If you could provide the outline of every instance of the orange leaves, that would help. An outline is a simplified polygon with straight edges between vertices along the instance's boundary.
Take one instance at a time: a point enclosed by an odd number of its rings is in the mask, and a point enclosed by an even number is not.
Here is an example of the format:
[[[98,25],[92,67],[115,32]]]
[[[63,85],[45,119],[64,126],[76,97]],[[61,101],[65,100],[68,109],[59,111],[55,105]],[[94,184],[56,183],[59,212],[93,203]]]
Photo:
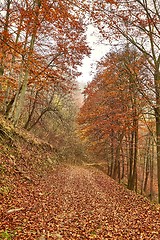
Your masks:
[[[2,25],[0,30],[1,34],[0,45],[0,64],[4,70],[3,73],[6,78],[9,76],[14,79],[17,89],[10,83],[10,90],[11,94],[18,95],[12,101],[19,101],[16,103],[14,102],[10,109],[10,112],[13,113],[12,106],[16,106],[15,112],[21,112],[20,108],[24,107],[20,104],[25,101],[25,95],[28,95],[27,88],[35,85],[34,90],[38,89],[42,87],[44,91],[59,91],[65,95],[73,91],[75,84],[75,79],[78,74],[77,70],[77,66],[80,65],[84,55],[89,55],[89,48],[87,45],[85,34],[85,19],[83,20],[82,15],[85,16],[85,14],[82,10],[86,3],[75,6],[74,2],[68,0],[64,1],[59,0],[57,1],[43,0],[39,1],[35,0],[30,1],[26,0],[22,1],[14,0],[11,5],[8,1],[4,1],[3,8],[4,13],[0,18]],[[24,90],[23,94],[19,91],[20,87]],[[7,99],[3,102],[9,103],[9,99]]]
[[[117,4],[119,2],[116,0],[105,0],[105,2],[112,4]]]
[[[112,239],[116,240],[123,239],[159,239],[160,233],[160,225],[159,221],[160,215],[158,207],[150,204],[147,200],[127,190],[122,186],[118,184],[101,171],[89,166],[78,166],[56,165],[53,170],[48,170],[44,175],[40,177],[36,169],[30,168],[30,176],[34,179],[36,174],[36,184],[25,180],[23,174],[19,174],[12,169],[10,169],[8,182],[12,187],[7,196],[0,196],[2,201],[0,212],[1,216],[0,221],[0,237],[5,236],[12,237],[16,240],[21,239],[60,239],[71,240],[94,239],[98,240],[107,239]],[[17,213],[11,209],[18,210]]]
[[[64,2],[59,0],[55,3],[48,0],[46,1],[41,1],[40,5],[37,1],[25,1],[22,3],[15,0],[12,5],[10,5],[11,10],[11,15],[9,19],[8,29],[2,32],[8,42],[10,48],[12,38],[12,48],[26,59],[28,56],[29,49],[32,43],[32,51],[40,56],[45,57],[47,63],[47,57],[53,55],[57,52],[64,57],[56,57],[59,59],[58,66],[59,67],[64,69],[64,65],[66,67],[65,71],[71,67],[76,69],[76,66],[80,64],[83,54],[89,54],[89,49],[88,49],[84,35],[84,31],[83,24],[81,18],[81,10],[75,11],[75,6],[69,1]],[[4,32],[8,32],[10,35],[10,40],[8,35],[4,34]],[[10,27],[14,24],[14,30]],[[29,42],[32,38],[33,43]],[[14,16],[14,22],[11,22]],[[55,67],[57,63],[55,60]],[[15,38],[16,42],[14,43]]]
[[[102,145],[110,139],[112,134],[114,134],[114,139],[118,138],[119,134],[126,134],[135,130],[132,122],[134,117],[137,118],[139,117],[134,115],[134,111],[132,107],[132,102],[135,97],[140,98],[136,95],[134,87],[135,86],[137,77],[141,68],[139,61],[140,57],[135,58],[133,57],[134,51],[131,53],[124,51],[122,52],[114,52],[109,54],[99,63],[98,70],[97,74],[92,82],[88,85],[84,91],[85,100],[78,117],[78,122],[82,131],[82,135],[88,139],[89,145],[96,146],[97,150],[102,149]],[[131,77],[134,80],[130,81]]]
[[[10,77],[2,76],[0,76],[0,82],[3,90],[4,90],[9,87],[14,88],[18,87],[17,86],[17,83],[14,78]]]

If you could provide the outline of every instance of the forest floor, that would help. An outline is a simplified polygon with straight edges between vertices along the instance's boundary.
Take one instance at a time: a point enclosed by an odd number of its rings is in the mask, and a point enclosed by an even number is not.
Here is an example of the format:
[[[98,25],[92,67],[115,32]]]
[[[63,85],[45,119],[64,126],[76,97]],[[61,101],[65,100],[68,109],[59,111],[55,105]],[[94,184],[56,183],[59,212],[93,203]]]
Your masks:
[[[123,186],[119,185],[105,174],[93,167],[78,166],[57,164],[51,171],[36,179],[31,179],[27,178],[18,172],[12,172],[8,181],[8,187],[12,182],[12,188],[4,189],[4,193],[0,195],[0,239],[32,240],[38,240],[57,239],[68,240],[107,239],[116,240],[152,239],[156,240],[160,239],[160,209],[159,205],[151,203],[145,198],[125,189]]]
[[[0,118],[0,240],[46,240],[50,239],[73,240],[83,240],[94,239],[105,240],[109,239],[114,240],[120,240],[149,239],[156,240],[160,239],[160,206],[150,202],[147,199],[128,190],[123,186],[117,183],[103,172],[92,166],[73,165],[59,163],[64,161],[64,156],[55,148],[47,143],[41,141],[23,130],[14,128],[2,118]]]

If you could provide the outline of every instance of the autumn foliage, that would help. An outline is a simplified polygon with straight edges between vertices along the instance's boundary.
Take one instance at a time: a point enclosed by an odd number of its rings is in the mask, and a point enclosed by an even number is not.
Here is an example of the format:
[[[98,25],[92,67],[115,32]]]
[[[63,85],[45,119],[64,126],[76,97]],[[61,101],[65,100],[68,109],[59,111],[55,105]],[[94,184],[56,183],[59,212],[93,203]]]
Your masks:
[[[39,240],[54,239],[74,240],[79,239],[160,239],[160,217],[159,206],[148,201],[160,201],[160,58],[159,5],[157,0],[108,0],[104,1],[62,0],[53,1],[49,0],[8,0],[0,2],[0,239],[35,239]],[[76,77],[80,74],[78,70],[84,56],[91,54],[87,42],[86,31],[88,23],[95,27],[100,36],[101,41],[112,46],[111,51],[97,64],[97,71],[92,82],[88,84],[84,90],[84,101],[78,113],[79,103],[76,96],[79,92],[77,86]],[[142,197],[139,193],[144,195],[148,198]]]
[[[140,160],[139,155],[145,147],[144,144],[145,133],[147,136],[152,133],[148,131],[147,127],[150,127],[154,133],[154,119],[149,120],[146,114],[147,109],[151,109],[144,96],[138,89],[141,88],[144,83],[142,80],[145,72],[147,78],[147,73],[144,68],[145,58],[134,50],[130,50],[126,47],[125,49],[118,52],[114,52],[109,54],[99,63],[98,72],[92,82],[88,84],[88,85],[84,91],[84,104],[80,110],[78,121],[80,128],[81,136],[88,146],[88,148],[96,154],[96,158],[101,162],[106,162],[108,174],[119,181],[127,181],[128,189],[135,189],[140,188],[139,183],[142,180],[142,190],[143,186],[144,177],[140,180],[138,175],[139,173]],[[151,168],[146,171],[153,171]],[[145,157],[142,153],[142,158]],[[152,188],[148,191],[152,191],[153,185]]]
[[[81,61],[84,54],[88,54],[89,50],[87,46],[84,33],[85,27],[82,20],[83,14],[82,10],[86,7],[83,3],[82,9],[68,1],[57,1],[57,2],[38,0],[18,2],[9,0],[3,2],[1,5],[1,19],[0,56],[0,80],[1,102],[1,111],[16,124],[18,122],[23,110],[25,104],[28,98],[36,102],[35,95],[40,92],[45,95],[60,91],[66,94],[72,91],[75,87],[75,77],[79,74],[76,67],[81,64]]]
[[[158,185],[159,203],[160,201],[160,135],[160,96],[160,68],[159,70],[160,62],[159,46],[160,44],[160,37],[159,26],[160,28],[159,19],[159,2],[155,0],[143,0],[145,1],[138,0],[132,1],[128,0],[111,2],[111,5],[107,2],[99,3],[99,1],[95,1],[93,5],[93,10],[91,14],[94,23],[97,27],[102,36],[102,39],[106,42],[114,46],[114,45],[119,47],[124,44],[129,44],[133,47],[134,46],[137,50],[139,52],[145,56],[146,64],[151,79],[153,79],[152,84],[149,79],[145,79],[145,87],[138,89],[145,97],[147,101],[152,106],[155,117],[156,127],[156,135],[155,142],[156,142],[158,178]],[[153,101],[153,95],[155,96]],[[149,93],[149,95],[145,93]]]

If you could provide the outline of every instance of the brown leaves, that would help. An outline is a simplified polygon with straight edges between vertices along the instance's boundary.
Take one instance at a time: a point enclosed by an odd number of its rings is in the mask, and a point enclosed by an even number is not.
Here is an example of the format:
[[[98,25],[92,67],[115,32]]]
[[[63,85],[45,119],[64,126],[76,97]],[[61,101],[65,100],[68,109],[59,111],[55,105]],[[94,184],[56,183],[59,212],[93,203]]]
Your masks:
[[[14,239],[62,239],[66,240],[73,239],[118,239],[158,239],[160,235],[159,229],[160,225],[159,219],[160,215],[158,208],[142,198],[126,190],[101,172],[93,168],[88,168],[58,165],[53,172],[43,177],[38,186],[23,182],[19,184],[15,181],[15,187],[6,199],[3,199],[1,206],[1,219],[0,223],[1,237],[3,233],[12,235]],[[10,209],[19,209],[9,213],[5,213]]]

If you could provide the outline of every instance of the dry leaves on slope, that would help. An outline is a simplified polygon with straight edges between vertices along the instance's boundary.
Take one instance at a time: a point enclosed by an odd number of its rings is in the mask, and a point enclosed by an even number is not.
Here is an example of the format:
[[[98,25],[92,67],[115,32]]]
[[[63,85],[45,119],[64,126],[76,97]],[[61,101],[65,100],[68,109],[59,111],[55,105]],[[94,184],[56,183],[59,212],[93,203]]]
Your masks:
[[[97,239],[156,239],[160,239],[160,212],[158,208],[147,200],[125,189],[100,171],[90,167],[86,168],[77,166],[67,166],[59,165],[50,174],[45,176],[40,180],[39,184],[35,185],[28,181],[22,181],[19,176],[15,175],[13,180],[15,184],[7,196],[1,196],[1,219],[0,223],[1,235],[1,239],[5,239],[7,235],[16,240],[37,239],[41,240],[52,239],[76,240]]]

